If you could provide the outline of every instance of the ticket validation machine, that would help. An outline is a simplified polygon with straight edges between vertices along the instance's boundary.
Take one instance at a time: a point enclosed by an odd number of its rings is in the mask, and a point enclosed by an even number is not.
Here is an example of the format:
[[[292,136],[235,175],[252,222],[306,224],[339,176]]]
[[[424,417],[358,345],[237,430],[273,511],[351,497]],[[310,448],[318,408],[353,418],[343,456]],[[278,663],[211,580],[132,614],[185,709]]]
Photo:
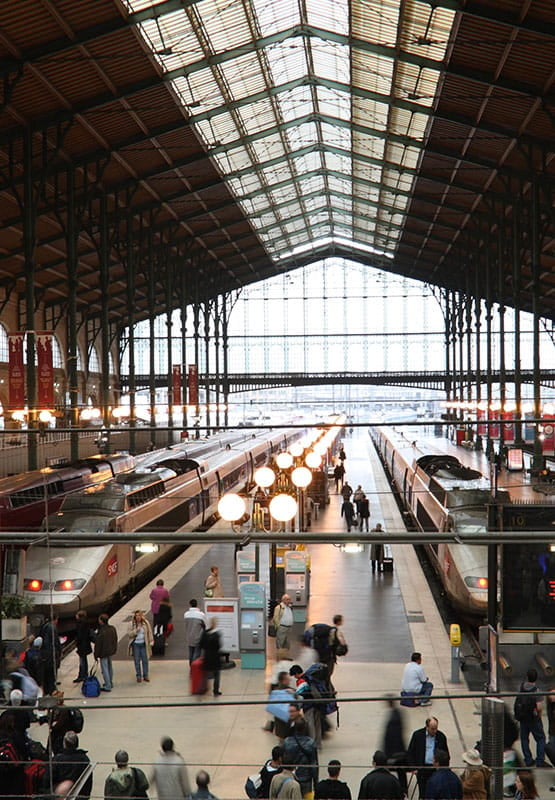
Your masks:
[[[285,553],[285,591],[291,598],[292,602],[293,622],[307,622],[307,608],[309,593],[309,576],[307,554],[305,551],[289,551]]]
[[[245,582],[239,585],[239,639],[241,659],[241,667],[247,669],[264,669],[266,665],[266,611],[265,604],[266,600],[264,584],[256,582]]]

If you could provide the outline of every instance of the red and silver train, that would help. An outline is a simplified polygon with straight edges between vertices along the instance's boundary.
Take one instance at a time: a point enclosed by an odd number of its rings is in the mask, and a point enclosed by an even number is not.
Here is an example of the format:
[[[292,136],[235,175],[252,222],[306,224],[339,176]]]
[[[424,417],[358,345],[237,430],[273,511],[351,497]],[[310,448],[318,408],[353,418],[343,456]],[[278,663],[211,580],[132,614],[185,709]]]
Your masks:
[[[372,428],[370,435],[400,499],[419,531],[464,533],[469,532],[482,532],[487,530],[487,505],[493,501],[489,484],[478,471],[463,466],[455,457],[442,454],[424,455],[408,440],[391,428]],[[473,616],[486,614],[487,608],[487,546],[441,543],[425,545],[449,599],[458,610]],[[511,502],[506,492],[498,493],[498,501]]]
[[[222,493],[252,487],[254,471],[269,460],[272,454],[286,448],[305,431],[277,430],[270,434],[264,433],[221,451],[203,461],[169,455],[148,466],[118,475],[112,480],[68,495],[59,511],[46,518],[44,530],[81,531],[109,531],[114,533],[113,544],[80,548],[42,545],[33,545],[27,550],[24,586],[24,593],[34,601],[37,613],[47,614],[51,605],[57,608],[61,619],[73,618],[77,610],[85,607],[92,615],[106,608],[131,580],[138,579],[168,557],[174,545],[164,544],[154,547],[148,545],[148,531],[174,531],[185,527],[192,532],[211,521]],[[139,547],[117,542],[117,534],[130,531],[145,532],[145,547]]]

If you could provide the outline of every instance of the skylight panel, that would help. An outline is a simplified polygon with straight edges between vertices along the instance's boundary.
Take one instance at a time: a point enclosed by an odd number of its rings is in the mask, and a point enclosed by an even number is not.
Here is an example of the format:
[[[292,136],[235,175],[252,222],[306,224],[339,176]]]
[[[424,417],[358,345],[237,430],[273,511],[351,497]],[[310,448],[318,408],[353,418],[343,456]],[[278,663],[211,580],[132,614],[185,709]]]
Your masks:
[[[286,131],[286,137],[292,149],[297,149],[318,142],[318,132],[315,123],[311,122],[307,122],[295,127],[289,127]]]
[[[314,175],[308,177],[301,176],[299,180],[300,189],[302,194],[307,194],[313,191],[317,191],[324,192],[324,180],[322,174]]]
[[[305,4],[306,8],[308,23],[315,26],[347,35],[349,23],[349,3],[345,0],[306,0]]]
[[[349,66],[349,49],[347,45],[314,37],[311,41],[311,53],[314,66],[314,71],[317,76],[325,79],[345,81],[349,79],[347,70]]]
[[[268,36],[279,31],[289,28],[300,23],[298,0],[269,0],[255,0],[253,4],[262,36]]]
[[[277,99],[282,118],[285,122],[295,120],[312,108],[312,98],[309,86],[298,86],[291,90],[281,93]]]
[[[213,52],[220,52],[243,45],[248,44],[252,38],[244,6],[239,0],[232,2],[228,0],[197,0],[194,7],[194,11],[202,21],[203,26],[210,39]]]
[[[325,152],[325,164],[327,169],[345,173],[346,176],[351,171],[351,158],[346,154],[342,155],[332,152]]]
[[[351,100],[349,95],[345,92],[340,92],[336,90],[321,86],[319,86],[316,92],[317,96],[318,110],[323,114],[340,118],[347,118],[350,113],[350,108]]]
[[[297,175],[320,169],[322,168],[322,160],[321,153],[315,150],[298,158],[295,158],[294,167]]]
[[[294,39],[274,43],[266,48],[266,53],[270,63],[271,73],[275,84],[278,85],[298,78],[303,75],[306,75],[308,71],[305,48],[302,37],[295,37]]]

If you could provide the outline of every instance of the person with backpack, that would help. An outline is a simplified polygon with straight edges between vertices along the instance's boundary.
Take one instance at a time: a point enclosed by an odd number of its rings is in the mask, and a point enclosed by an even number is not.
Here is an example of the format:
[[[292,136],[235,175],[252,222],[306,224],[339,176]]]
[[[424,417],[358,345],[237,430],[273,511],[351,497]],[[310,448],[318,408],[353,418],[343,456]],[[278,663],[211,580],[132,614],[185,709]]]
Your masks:
[[[77,735],[74,731],[69,731],[63,736],[63,749],[52,758],[52,781],[55,788],[67,780],[71,787],[78,781],[90,762],[87,752],[79,747],[79,739]],[[92,788],[93,777],[91,772],[77,796],[77,800],[87,800],[90,796]]]
[[[282,764],[284,751],[282,745],[277,745],[272,748],[271,754],[271,758],[267,760],[258,773],[249,777],[245,784],[245,791],[248,797],[254,800],[257,798],[266,799],[270,797],[270,789],[273,778],[278,774],[282,772]]]
[[[25,753],[21,751],[18,745],[18,736],[16,726],[16,710],[9,709],[0,714],[0,797],[12,798],[25,797]]]
[[[43,666],[41,658],[41,650],[43,643],[42,637],[38,636],[34,637],[28,648],[25,652],[23,661],[23,665],[30,675],[35,680],[39,687],[43,688]]]
[[[134,798],[148,798],[147,790],[149,787],[149,782],[144,772],[139,768],[129,766],[129,757],[127,752],[123,750],[118,750],[115,755],[115,760],[116,766],[106,779],[104,789],[104,800],[112,800],[116,798],[126,798],[130,800]]]
[[[284,748],[285,752],[284,761],[295,766],[295,778],[298,780],[303,797],[314,791],[318,780],[318,751],[315,741],[308,735],[308,726],[306,720],[298,719],[291,733],[284,741]]]
[[[99,625],[94,644],[94,657],[96,661],[100,661],[101,672],[103,677],[104,683],[100,690],[107,692],[111,691],[113,687],[113,670],[112,657],[116,654],[118,646],[118,637],[116,628],[109,623],[109,618],[107,614],[101,613],[98,620]]]
[[[537,682],[537,670],[531,667],[527,672],[526,681],[522,682],[519,690],[521,694],[516,697],[514,705],[514,716],[520,724],[520,736],[522,752],[527,767],[535,766],[540,768],[546,766],[545,757],[545,747],[546,741],[542,718],[542,696],[538,694]],[[530,733],[534,737],[536,744],[536,759],[535,762],[530,749],[529,741]]]
[[[294,752],[290,750],[286,751],[284,749],[283,762],[281,772],[273,776],[270,786],[269,796],[269,800],[298,800],[302,800],[302,793],[300,785],[293,772],[294,766]]]

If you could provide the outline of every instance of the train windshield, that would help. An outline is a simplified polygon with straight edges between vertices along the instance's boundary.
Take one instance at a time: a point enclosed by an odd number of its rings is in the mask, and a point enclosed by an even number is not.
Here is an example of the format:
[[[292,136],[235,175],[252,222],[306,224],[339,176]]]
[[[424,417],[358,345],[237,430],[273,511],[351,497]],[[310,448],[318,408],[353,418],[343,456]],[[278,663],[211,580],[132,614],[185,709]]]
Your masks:
[[[449,491],[446,495],[445,501],[447,508],[451,509],[464,508],[470,509],[472,508],[481,509],[482,513],[486,514],[487,505],[492,502],[492,497],[489,491],[481,489],[465,489],[460,490],[454,489]]]
[[[121,494],[101,493],[75,493],[67,496],[64,501],[60,511],[64,514],[88,509],[98,511],[111,511],[122,512],[125,508],[125,496]]]

